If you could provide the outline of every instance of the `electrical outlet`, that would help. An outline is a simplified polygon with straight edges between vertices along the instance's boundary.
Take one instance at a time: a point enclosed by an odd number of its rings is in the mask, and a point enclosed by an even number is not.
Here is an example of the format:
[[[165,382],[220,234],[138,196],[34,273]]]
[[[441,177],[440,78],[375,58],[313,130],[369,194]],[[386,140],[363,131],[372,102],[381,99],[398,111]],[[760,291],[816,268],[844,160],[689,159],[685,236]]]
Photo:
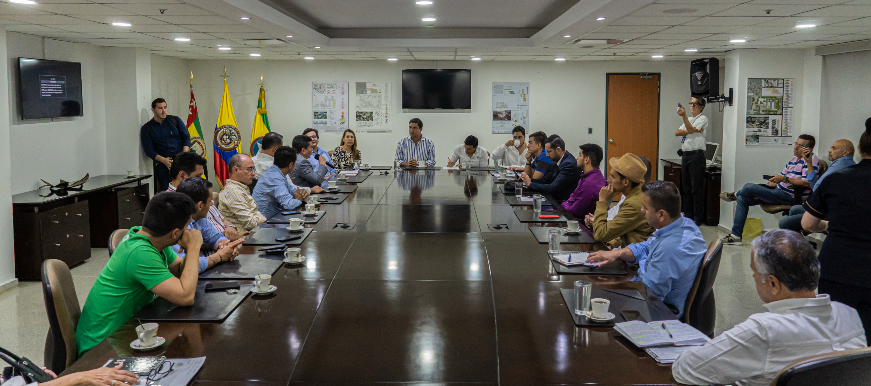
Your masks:
[[[588,128],[588,134],[592,134],[593,133],[593,129],[592,128]]]

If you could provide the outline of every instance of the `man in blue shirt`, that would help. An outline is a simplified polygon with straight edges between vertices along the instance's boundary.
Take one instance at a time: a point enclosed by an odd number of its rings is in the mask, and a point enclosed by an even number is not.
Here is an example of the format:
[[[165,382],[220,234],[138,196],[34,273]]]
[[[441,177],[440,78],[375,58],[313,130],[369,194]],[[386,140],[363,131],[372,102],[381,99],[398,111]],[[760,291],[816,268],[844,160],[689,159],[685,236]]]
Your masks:
[[[545,133],[539,131],[529,135],[526,157],[527,157],[527,164],[522,168],[511,168],[509,169],[525,172],[532,179],[541,179],[548,180],[547,173],[555,174],[552,170],[554,167],[554,162],[549,158],[545,149],[545,144],[548,139]]]
[[[319,134],[318,130],[312,128],[308,128],[303,131],[303,135],[307,136],[311,139],[313,150],[311,155],[309,158],[313,165],[314,164],[318,163],[318,158],[325,158],[328,171],[324,179],[327,180],[336,174],[337,170],[332,166],[333,164],[330,154],[322,148],[318,147],[319,143]]]
[[[330,169],[325,165],[327,161],[325,157],[321,157],[316,160],[311,157],[313,150],[312,142],[309,136],[299,135],[294,137],[291,143],[292,149],[297,153],[295,166],[290,173],[291,180],[293,184],[299,187],[308,188],[319,186],[325,189],[328,187],[328,182],[324,179]]]
[[[642,186],[643,198],[642,212],[651,226],[657,229],[649,239],[643,242],[631,244],[626,248],[591,253],[587,261],[601,264],[611,262],[618,259],[639,265],[638,276],[632,280],[639,279],[665,303],[678,310],[678,317],[682,316],[687,296],[693,284],[701,262],[707,250],[702,234],[692,219],[683,217],[681,213],[680,193],[673,183],[665,181],[653,181]]]
[[[231,242],[210,223],[207,218],[210,209],[213,205],[211,183],[200,177],[191,177],[182,181],[176,189],[176,192],[185,194],[195,202],[197,211],[192,217],[187,229],[194,229],[200,231],[202,235],[202,248],[200,252],[198,269],[200,273],[220,263],[234,260],[239,253],[239,246],[245,240],[241,238]],[[185,252],[181,246],[177,244],[172,247],[176,254],[181,258],[185,257]]]
[[[168,190],[168,185],[171,180],[169,170],[172,164],[172,157],[178,153],[190,151],[191,145],[190,135],[184,123],[178,116],[167,115],[167,102],[162,98],[157,98],[152,103],[153,118],[143,125],[140,130],[140,138],[143,149],[146,155],[153,160],[155,184],[155,192]]]
[[[430,139],[422,136],[423,122],[418,118],[412,118],[409,122],[409,135],[398,142],[395,153],[394,162],[399,162],[399,166],[403,168],[434,167],[436,164],[434,144]]]
[[[274,216],[283,210],[292,210],[302,205],[305,193],[304,189],[297,189],[290,184],[286,177],[294,169],[297,158],[297,151],[287,146],[281,146],[275,152],[273,165],[262,174],[252,195],[260,212],[268,219]]]
[[[855,151],[854,144],[850,141],[846,139],[841,139],[833,143],[828,153],[828,159],[832,162],[825,174],[819,176],[817,168],[808,174],[808,180],[811,181],[812,190],[816,191],[822,181],[828,176],[840,170],[856,164],[853,158]],[[801,219],[806,211],[802,205],[794,205],[790,210],[789,215],[781,219],[779,223],[779,228],[792,230],[798,232],[802,232]]]

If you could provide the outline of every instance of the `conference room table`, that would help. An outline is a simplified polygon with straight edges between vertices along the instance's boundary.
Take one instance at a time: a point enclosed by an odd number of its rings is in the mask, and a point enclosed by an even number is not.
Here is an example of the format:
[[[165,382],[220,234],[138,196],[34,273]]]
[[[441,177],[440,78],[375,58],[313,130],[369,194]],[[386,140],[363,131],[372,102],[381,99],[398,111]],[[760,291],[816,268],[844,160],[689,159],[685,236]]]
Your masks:
[[[152,352],[134,352],[129,345],[136,337],[132,319],[68,368],[64,374],[96,368],[113,358],[130,356],[207,357],[204,365],[194,379],[195,385],[208,386],[339,384],[450,384],[513,385],[556,384],[657,385],[674,383],[670,365],[659,364],[609,327],[577,328],[559,291],[581,278],[592,281],[595,288],[636,289],[651,303],[663,304],[640,283],[627,276],[557,275],[547,255],[548,244],[539,244],[528,229],[533,226],[565,226],[565,223],[520,223],[512,210],[532,210],[532,206],[511,208],[489,171],[425,170],[372,174],[340,205],[321,205],[324,215],[301,245],[305,265],[283,265],[271,278],[278,290],[266,296],[249,296],[221,323],[161,322],[157,334],[168,342]],[[562,245],[563,250],[592,251],[606,247],[599,243]],[[354,223],[351,228],[335,228],[335,223]],[[256,253],[255,247],[248,246],[241,253]],[[495,230],[492,224],[506,224]]]

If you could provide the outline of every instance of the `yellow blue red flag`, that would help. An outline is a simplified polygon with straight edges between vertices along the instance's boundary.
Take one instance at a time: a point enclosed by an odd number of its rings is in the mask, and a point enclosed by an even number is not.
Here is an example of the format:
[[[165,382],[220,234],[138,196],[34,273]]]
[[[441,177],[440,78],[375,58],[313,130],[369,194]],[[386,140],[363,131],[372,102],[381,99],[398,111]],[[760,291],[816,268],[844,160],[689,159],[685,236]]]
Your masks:
[[[250,148],[249,151],[249,155],[253,157],[258,153],[261,147],[263,136],[264,136],[271,131],[268,119],[265,98],[265,92],[263,86],[261,86],[258,100],[258,104],[252,131]]]
[[[225,181],[229,176],[228,164],[231,157],[241,152],[241,137],[234,114],[232,104],[226,79],[224,79],[224,88],[220,110],[215,129],[214,136],[214,163],[216,178],[220,185],[223,186]]]

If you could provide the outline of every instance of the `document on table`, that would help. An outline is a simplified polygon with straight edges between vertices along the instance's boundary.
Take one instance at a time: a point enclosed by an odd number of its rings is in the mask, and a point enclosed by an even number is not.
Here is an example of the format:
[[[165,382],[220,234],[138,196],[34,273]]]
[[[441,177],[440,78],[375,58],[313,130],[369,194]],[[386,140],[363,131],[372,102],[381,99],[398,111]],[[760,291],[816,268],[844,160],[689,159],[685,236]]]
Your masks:
[[[346,171],[340,171],[339,173],[343,175],[349,176],[353,176],[358,174],[358,171],[356,170],[348,170]]]
[[[655,347],[644,349],[648,354],[659,363],[670,364],[676,361],[676,360],[683,352],[694,348],[696,346],[667,346],[665,347]]]
[[[614,328],[638,347],[644,348],[654,346],[684,346],[703,345],[711,339],[693,327],[676,320],[670,320],[668,321],[655,321],[646,323],[641,321],[633,321],[621,323],[617,323]]]
[[[199,357],[197,358],[167,358],[166,362],[171,363],[171,369],[169,364],[164,363],[161,369],[158,369],[157,374],[146,376],[140,376],[140,383],[136,386],[185,386],[189,384],[193,378],[202,367],[206,357]],[[109,366],[114,362],[124,359],[113,359],[106,362],[103,367]],[[158,381],[150,381],[149,378],[155,378],[159,377]],[[160,377],[164,372],[169,372],[164,376]]]
[[[520,201],[525,202],[531,202],[535,199],[533,197],[523,196],[521,196]]]
[[[459,166],[450,167],[444,166],[446,167],[442,167],[442,170],[458,170],[460,169]]]
[[[598,267],[598,264],[586,262],[589,256],[589,252],[575,252],[577,253],[559,254],[555,254],[551,256],[551,258],[561,264],[568,266],[572,266],[581,265],[591,267]]]

